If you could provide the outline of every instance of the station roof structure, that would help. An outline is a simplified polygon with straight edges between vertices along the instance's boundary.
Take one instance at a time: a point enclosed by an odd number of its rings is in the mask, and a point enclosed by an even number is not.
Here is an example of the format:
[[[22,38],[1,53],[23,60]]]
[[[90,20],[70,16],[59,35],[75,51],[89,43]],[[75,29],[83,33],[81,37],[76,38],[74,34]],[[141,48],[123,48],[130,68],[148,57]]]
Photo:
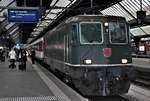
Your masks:
[[[20,42],[23,43],[30,43],[34,41],[45,34],[48,30],[53,28],[62,21],[67,18],[73,16],[80,14],[102,14],[107,15],[122,16],[126,18],[131,27],[131,32],[132,36],[137,37],[141,37],[144,39],[142,40],[147,40],[150,35],[149,25],[150,21],[150,1],[148,0],[1,0],[0,3],[0,7],[2,7],[0,10],[0,23],[2,27],[0,28],[1,32],[7,32],[7,36],[8,36],[16,43]],[[38,23],[34,24],[26,24],[12,23],[8,22],[6,17],[4,17],[4,15],[7,9],[7,7],[23,7],[21,6],[36,7],[45,7],[45,9],[44,13],[39,19]],[[136,12],[141,10],[146,12],[146,19],[142,25],[137,23],[137,19]],[[141,4],[142,1],[142,6]]]
[[[143,41],[144,40],[149,40],[150,34],[150,24],[149,26],[150,22],[150,1],[148,0],[124,0],[110,7],[108,7],[108,8],[101,11],[100,12],[105,15],[108,15],[121,16],[125,17],[129,24],[130,24],[131,30],[131,34],[135,37],[141,37]],[[142,11],[140,10],[145,11],[146,11],[146,18],[143,24],[138,24],[137,17],[137,11]]]

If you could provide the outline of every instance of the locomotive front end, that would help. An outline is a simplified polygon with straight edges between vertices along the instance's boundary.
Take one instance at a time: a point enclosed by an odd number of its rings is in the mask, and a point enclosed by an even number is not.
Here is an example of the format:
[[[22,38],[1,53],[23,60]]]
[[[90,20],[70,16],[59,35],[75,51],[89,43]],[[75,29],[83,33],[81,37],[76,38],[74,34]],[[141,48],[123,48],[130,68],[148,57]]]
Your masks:
[[[76,88],[84,95],[102,96],[115,95],[127,93],[130,86],[130,82],[132,78],[132,74],[131,73],[133,72],[132,65],[131,48],[129,34],[129,29],[127,23],[126,23],[124,18],[118,17],[101,17],[99,21],[93,17],[92,20],[87,21],[83,21],[79,23],[78,28],[79,36],[78,34],[80,44],[72,46],[72,65],[69,67],[73,68],[71,70],[70,68],[72,80]]]

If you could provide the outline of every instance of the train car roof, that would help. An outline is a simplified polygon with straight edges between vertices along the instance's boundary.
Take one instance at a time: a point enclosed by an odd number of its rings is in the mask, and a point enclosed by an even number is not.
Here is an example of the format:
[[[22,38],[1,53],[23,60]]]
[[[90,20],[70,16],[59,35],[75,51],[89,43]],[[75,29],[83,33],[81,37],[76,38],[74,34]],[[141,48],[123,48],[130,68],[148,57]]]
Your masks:
[[[125,18],[121,16],[117,16],[103,15],[76,15],[78,16],[71,17],[65,20],[65,23],[75,22],[82,21],[89,20],[93,18],[95,20],[99,20],[101,16],[101,19],[105,19],[114,20],[118,19],[119,20],[125,20]]]
[[[40,42],[40,41],[44,41],[44,38],[42,37],[38,39],[30,44],[28,44],[23,48],[27,48],[32,46]]]
[[[103,19],[110,19],[108,20],[110,21],[114,21],[112,20],[117,21],[115,20],[125,21],[125,18],[120,16],[116,16],[104,15],[98,14],[100,15],[79,15],[68,18],[61,23],[51,30],[50,31],[52,32],[59,28],[59,27],[65,25],[63,24],[67,24],[73,22],[89,21],[100,21],[100,16],[102,20]],[[109,21],[107,20],[105,20],[107,21]]]

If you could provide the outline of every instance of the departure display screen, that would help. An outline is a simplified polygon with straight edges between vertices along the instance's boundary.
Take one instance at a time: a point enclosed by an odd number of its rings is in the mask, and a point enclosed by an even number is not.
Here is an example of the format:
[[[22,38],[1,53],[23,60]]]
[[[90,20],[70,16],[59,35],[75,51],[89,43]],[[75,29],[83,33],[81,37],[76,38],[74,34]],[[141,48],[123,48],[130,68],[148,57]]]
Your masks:
[[[39,14],[39,10],[37,9],[8,9],[8,21],[11,22],[26,23],[37,23],[38,22]]]

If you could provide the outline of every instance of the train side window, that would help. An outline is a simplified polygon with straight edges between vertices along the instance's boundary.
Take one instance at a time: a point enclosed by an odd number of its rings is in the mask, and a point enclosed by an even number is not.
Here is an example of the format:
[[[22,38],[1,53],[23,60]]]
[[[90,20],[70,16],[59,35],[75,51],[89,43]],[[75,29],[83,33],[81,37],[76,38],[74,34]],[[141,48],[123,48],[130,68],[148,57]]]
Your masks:
[[[72,27],[72,43],[74,43],[77,39],[77,24],[73,24]]]

